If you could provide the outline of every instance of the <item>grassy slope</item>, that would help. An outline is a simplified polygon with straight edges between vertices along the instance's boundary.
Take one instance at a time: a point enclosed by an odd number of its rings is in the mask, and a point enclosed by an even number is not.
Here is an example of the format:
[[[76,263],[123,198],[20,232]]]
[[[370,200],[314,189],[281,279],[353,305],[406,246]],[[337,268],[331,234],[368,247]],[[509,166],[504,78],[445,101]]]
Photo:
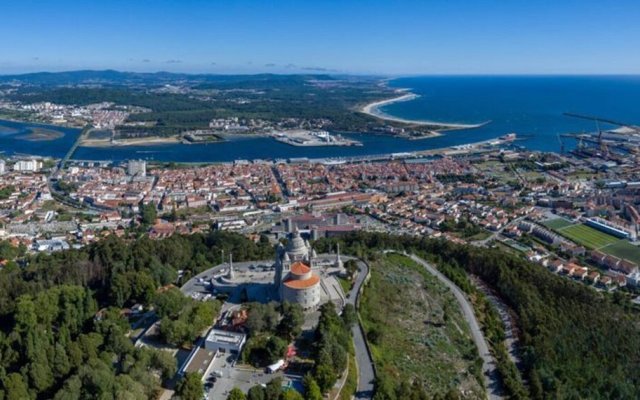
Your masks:
[[[371,346],[372,352],[380,373],[393,380],[404,379],[422,381],[429,393],[444,393],[450,389],[470,390],[475,394],[470,397],[482,397],[483,390],[477,377],[470,371],[479,370],[477,351],[470,337],[468,328],[453,296],[442,284],[408,258],[397,255],[388,255],[371,263],[372,271],[371,281],[364,291],[360,312]]]

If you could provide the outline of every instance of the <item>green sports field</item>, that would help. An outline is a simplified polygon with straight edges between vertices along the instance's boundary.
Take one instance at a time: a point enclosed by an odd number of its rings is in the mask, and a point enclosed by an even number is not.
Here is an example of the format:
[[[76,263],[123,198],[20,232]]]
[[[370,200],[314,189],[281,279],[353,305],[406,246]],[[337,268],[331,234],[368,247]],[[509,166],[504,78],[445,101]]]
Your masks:
[[[609,245],[600,250],[604,252],[620,258],[628,260],[640,265],[640,247],[632,245],[632,244],[625,240],[619,240],[619,241]]]
[[[555,230],[569,239],[590,249],[600,249],[603,247],[611,245],[620,241],[621,240],[611,235],[606,234],[588,226],[580,224],[581,225],[572,225],[561,228]]]
[[[617,238],[588,226],[580,224],[572,224],[570,221],[563,218],[557,218],[542,222],[542,224],[574,242],[591,249],[596,249],[608,254],[640,264],[640,247],[633,245],[626,240]]]
[[[553,230],[557,230],[573,225],[569,220],[562,218],[557,218],[548,220],[542,222],[542,224],[548,228]]]

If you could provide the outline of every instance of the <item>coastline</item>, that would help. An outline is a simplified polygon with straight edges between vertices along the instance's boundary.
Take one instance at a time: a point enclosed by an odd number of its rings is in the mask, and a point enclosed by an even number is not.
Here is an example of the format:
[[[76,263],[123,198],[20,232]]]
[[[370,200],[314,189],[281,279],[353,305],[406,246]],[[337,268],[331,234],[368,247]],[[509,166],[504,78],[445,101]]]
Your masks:
[[[147,146],[167,144],[172,144],[183,143],[178,137],[162,137],[154,136],[152,137],[148,137],[132,139],[121,139],[117,140],[105,139],[84,139],[79,145],[83,147],[114,147],[137,146]]]
[[[74,129],[80,131],[84,128],[83,127],[69,124],[56,124],[52,122],[41,121],[37,121],[26,119],[17,119],[2,115],[0,115],[0,124],[1,126],[3,121],[6,122],[37,126],[50,127],[68,129]]]
[[[400,96],[388,99],[381,100],[370,103],[363,106],[358,110],[360,112],[382,120],[401,123],[409,125],[424,126],[432,126],[438,128],[436,132],[450,130],[477,128],[487,124],[489,121],[478,124],[468,124],[452,123],[424,120],[414,120],[391,116],[380,110],[380,108],[394,103],[410,101],[420,97],[418,94],[412,93],[407,89],[399,89],[395,92],[401,95]]]

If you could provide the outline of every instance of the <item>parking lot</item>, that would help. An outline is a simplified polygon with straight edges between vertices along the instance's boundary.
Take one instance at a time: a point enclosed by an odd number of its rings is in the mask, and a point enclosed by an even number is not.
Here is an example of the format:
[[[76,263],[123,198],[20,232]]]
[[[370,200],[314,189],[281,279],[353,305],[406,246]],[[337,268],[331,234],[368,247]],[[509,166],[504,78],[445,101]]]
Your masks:
[[[251,387],[262,384],[265,385],[274,378],[279,377],[283,378],[283,386],[289,386],[302,390],[302,377],[284,374],[282,371],[271,374],[266,373],[264,369],[256,369],[246,365],[237,365],[235,356],[223,353],[214,359],[209,376],[205,377],[205,383],[208,389],[208,398],[212,400],[217,399],[225,399],[233,388],[237,387],[246,393]]]

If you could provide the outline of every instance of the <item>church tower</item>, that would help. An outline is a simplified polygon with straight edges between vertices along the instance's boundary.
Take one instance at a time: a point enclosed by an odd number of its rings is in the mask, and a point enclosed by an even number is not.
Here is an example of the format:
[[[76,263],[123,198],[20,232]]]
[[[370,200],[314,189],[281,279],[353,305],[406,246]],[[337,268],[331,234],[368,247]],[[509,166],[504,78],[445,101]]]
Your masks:
[[[234,280],[235,278],[235,274],[233,266],[232,252],[229,255],[229,270],[227,276],[228,279],[230,280]]]
[[[310,267],[313,265],[315,254],[308,242],[302,238],[296,226],[288,236],[288,242],[286,248],[281,244],[277,244],[276,251],[274,286],[279,293],[283,282],[282,281],[286,278],[290,271],[293,264],[301,262]]]
[[[339,268],[343,268],[343,263],[340,256],[340,247],[338,242],[337,244],[335,265],[335,267]]]

